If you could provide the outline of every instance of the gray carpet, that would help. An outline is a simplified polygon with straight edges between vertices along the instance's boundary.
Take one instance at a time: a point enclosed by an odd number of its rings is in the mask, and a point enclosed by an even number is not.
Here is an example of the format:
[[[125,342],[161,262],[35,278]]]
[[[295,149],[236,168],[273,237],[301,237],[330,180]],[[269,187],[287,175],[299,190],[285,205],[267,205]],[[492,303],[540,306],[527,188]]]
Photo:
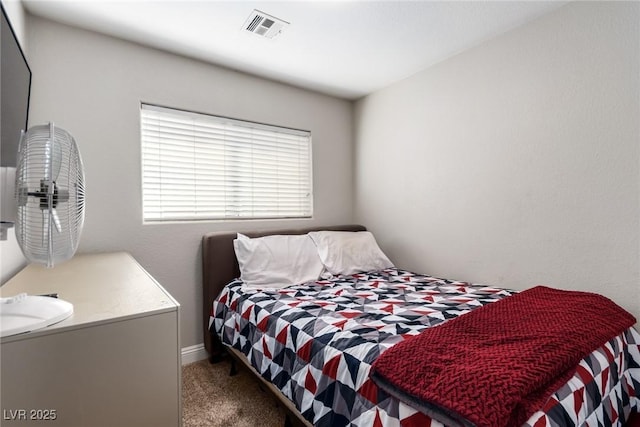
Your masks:
[[[261,390],[257,381],[245,370],[241,370],[234,376],[229,376],[230,364],[227,360],[216,364],[211,364],[206,360],[182,366],[183,427],[203,427],[224,426],[253,427],[257,426],[274,427],[284,427],[285,413],[268,393]]]

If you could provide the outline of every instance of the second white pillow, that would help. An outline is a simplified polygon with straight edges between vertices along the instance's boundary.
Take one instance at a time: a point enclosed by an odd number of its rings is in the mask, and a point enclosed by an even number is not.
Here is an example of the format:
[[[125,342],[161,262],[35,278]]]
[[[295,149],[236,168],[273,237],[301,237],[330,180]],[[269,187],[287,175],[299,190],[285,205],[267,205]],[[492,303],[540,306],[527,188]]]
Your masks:
[[[328,272],[334,275],[348,275],[363,272],[381,270],[394,267],[394,265],[378,246],[372,233],[365,231],[353,232],[331,231],[309,232],[309,235],[315,244],[323,264]]]

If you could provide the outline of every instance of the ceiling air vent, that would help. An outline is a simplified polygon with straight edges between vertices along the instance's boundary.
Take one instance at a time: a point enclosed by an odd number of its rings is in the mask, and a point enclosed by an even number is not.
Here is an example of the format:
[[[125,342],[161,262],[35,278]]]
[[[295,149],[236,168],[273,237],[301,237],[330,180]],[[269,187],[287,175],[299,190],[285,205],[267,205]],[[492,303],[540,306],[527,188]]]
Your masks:
[[[283,20],[274,17],[258,10],[254,10],[246,21],[243,28],[247,31],[266,38],[273,39],[281,33],[285,26],[289,25],[289,23]]]

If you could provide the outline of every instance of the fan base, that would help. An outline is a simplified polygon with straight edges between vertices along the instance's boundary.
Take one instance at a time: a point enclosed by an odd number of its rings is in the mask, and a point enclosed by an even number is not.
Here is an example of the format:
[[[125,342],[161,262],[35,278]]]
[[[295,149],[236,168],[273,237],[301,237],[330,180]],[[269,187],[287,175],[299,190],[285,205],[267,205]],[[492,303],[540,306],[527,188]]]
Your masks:
[[[0,298],[0,337],[5,337],[41,329],[59,322],[69,317],[73,314],[73,305],[66,301],[56,298],[41,296],[30,296],[26,294],[20,294],[10,298]]]

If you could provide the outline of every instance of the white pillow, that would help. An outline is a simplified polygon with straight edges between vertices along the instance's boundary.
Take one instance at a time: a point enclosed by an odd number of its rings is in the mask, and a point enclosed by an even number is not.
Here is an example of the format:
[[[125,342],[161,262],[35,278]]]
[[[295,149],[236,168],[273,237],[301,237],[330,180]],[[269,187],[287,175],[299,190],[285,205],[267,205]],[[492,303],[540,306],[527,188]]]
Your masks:
[[[378,246],[373,235],[369,231],[352,232],[330,231],[319,231],[308,233],[318,249],[318,254],[327,271],[334,275],[342,274],[347,275],[395,267]]]
[[[239,233],[233,243],[241,274],[241,279],[247,286],[261,288],[277,288],[317,280],[322,272],[323,266],[313,242],[308,235],[274,235],[257,238],[250,238]]]

